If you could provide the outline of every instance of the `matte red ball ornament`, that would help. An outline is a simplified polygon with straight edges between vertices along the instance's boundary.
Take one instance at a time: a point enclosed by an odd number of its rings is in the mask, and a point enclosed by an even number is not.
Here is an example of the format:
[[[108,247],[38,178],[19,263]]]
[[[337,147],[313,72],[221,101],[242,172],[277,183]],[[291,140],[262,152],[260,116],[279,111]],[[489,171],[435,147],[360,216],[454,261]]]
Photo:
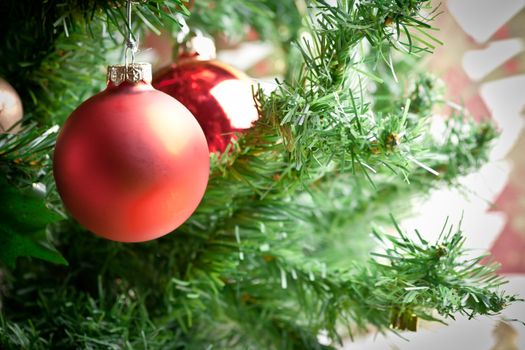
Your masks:
[[[126,242],[140,242],[157,238],[170,232],[182,224],[195,210],[204,194],[209,174],[209,154],[205,137],[197,121],[183,105],[166,94],[154,89],[151,85],[151,65],[138,63],[125,66],[110,66],[108,72],[108,85],[106,89],[84,102],[73,112],[64,125],[58,137],[54,155],[54,174],[58,191],[67,209],[78,222],[98,235],[111,240]]]
[[[258,111],[253,97],[252,84],[250,78],[240,71],[230,66],[214,60],[200,60],[196,57],[181,57],[178,62],[160,71],[154,77],[153,86],[175,98],[187,107],[197,119],[205,134],[210,152],[223,152],[236,132],[241,132],[251,127],[258,118]]]

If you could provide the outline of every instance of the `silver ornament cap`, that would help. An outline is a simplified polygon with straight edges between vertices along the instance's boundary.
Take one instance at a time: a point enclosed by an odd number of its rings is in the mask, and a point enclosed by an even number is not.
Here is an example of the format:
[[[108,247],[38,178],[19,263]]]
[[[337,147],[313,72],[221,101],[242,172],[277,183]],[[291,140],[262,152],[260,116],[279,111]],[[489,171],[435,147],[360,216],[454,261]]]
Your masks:
[[[151,64],[147,63],[139,62],[141,63],[131,63],[126,65],[122,64],[108,66],[107,75],[107,82],[113,84],[117,86],[124,82],[127,82],[135,84],[136,83],[142,82],[150,84],[152,80],[152,69]]]

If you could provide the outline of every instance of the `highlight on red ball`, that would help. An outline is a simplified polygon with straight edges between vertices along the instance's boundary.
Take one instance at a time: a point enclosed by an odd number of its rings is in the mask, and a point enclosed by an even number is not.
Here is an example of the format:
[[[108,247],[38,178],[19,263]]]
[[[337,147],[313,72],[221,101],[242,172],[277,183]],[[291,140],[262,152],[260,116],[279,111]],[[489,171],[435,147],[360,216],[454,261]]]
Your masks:
[[[242,132],[251,127],[258,118],[258,112],[253,95],[253,85],[249,77],[242,72],[226,64],[213,60],[200,60],[196,57],[188,57],[158,72],[153,78],[153,86],[178,100],[192,112],[204,131],[210,152],[223,152],[234,137],[236,133]]]

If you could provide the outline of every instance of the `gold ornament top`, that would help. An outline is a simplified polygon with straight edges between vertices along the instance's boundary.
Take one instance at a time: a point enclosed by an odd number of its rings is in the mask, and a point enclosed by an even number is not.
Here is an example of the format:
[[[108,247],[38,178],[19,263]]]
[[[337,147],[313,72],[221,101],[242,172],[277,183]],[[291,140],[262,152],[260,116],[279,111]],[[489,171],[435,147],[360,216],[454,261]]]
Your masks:
[[[137,83],[142,82],[150,84],[152,80],[152,71],[151,64],[147,63],[131,63],[126,65],[121,64],[108,66],[107,75],[107,81],[112,83],[117,86],[124,82]]]

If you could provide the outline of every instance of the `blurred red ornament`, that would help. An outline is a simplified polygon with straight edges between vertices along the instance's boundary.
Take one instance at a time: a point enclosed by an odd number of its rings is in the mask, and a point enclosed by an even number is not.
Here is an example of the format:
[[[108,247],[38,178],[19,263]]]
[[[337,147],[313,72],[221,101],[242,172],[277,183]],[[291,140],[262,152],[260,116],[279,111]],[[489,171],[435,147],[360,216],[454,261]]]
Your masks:
[[[155,75],[153,82],[154,87],[177,99],[189,109],[201,125],[207,140],[210,152],[223,152],[236,132],[240,132],[251,127],[258,118],[258,111],[253,97],[252,84],[250,78],[240,71],[226,64],[213,60],[199,60],[199,56],[183,53],[178,62],[162,70]]]
[[[126,66],[113,66],[108,69],[108,87],[80,105],[67,120],[57,140],[54,157],[54,174],[58,190],[68,211],[84,226],[98,235],[111,240],[126,242],[139,242],[157,238],[170,232],[182,224],[197,207],[205,191],[209,174],[209,153],[204,135],[196,120],[182,104],[151,86],[151,66],[147,64],[131,64]]]

